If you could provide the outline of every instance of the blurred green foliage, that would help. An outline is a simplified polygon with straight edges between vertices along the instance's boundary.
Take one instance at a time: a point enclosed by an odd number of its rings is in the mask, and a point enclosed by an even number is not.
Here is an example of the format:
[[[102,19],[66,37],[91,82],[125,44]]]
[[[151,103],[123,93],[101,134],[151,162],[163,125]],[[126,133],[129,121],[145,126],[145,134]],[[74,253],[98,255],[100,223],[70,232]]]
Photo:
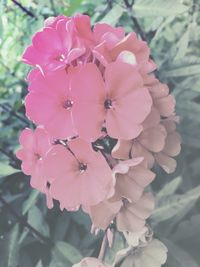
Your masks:
[[[102,238],[102,232],[96,236],[90,234],[91,224],[89,218],[80,211],[76,213],[60,212],[57,205],[53,210],[47,210],[43,196],[29,187],[29,178],[20,172],[20,164],[16,159],[14,154],[18,146],[18,137],[21,130],[27,126],[32,127],[31,123],[26,119],[24,113],[23,100],[26,93],[26,76],[30,68],[21,63],[20,58],[24,49],[31,41],[32,34],[42,27],[45,18],[61,14],[70,16],[77,12],[89,14],[93,23],[98,22],[104,22],[125,27],[127,32],[134,30],[150,44],[152,56],[158,65],[157,76],[164,82],[168,84],[177,101],[177,113],[180,117],[180,123],[178,127],[183,139],[182,152],[178,159],[178,167],[176,173],[172,175],[166,175],[160,168],[156,169],[158,176],[151,189],[157,197],[157,207],[150,221],[157,237],[162,240],[169,247],[169,257],[166,267],[198,267],[200,263],[199,249],[200,245],[200,210],[199,206],[200,188],[199,184],[200,164],[200,40],[200,0],[134,0],[132,6],[125,6],[129,1],[81,0],[24,0],[18,1],[0,0],[0,7],[0,267],[67,267],[78,261],[84,256],[97,256]],[[111,261],[116,251],[123,247],[123,240],[119,235],[112,250],[107,254],[107,259]]]

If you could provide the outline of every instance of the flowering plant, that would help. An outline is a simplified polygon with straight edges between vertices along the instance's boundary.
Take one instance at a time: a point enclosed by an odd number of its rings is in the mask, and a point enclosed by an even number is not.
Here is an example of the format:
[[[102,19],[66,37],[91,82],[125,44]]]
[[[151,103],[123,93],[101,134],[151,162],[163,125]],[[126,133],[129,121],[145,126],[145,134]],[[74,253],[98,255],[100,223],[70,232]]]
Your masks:
[[[150,50],[146,42],[138,39],[137,35],[133,32],[126,35],[124,29],[120,27],[115,28],[107,24],[97,23],[92,29],[89,16],[84,15],[77,15],[73,17],[58,16],[45,21],[44,28],[33,36],[32,43],[23,54],[23,61],[34,67],[27,77],[29,84],[28,93],[25,99],[26,116],[36,125],[36,129],[24,129],[20,136],[21,149],[17,151],[17,156],[22,162],[21,167],[24,173],[31,176],[31,186],[45,194],[49,208],[53,208],[53,200],[59,201],[61,210],[75,211],[80,208],[91,217],[92,225],[92,231],[96,233],[100,230],[106,231],[98,260],[93,258],[86,258],[74,266],[109,266],[104,261],[106,243],[112,246],[114,236],[116,231],[122,232],[128,244],[128,248],[116,255],[114,266],[119,263],[123,266],[149,266],[149,260],[153,261],[150,265],[158,267],[165,263],[167,249],[163,244],[152,236],[151,230],[146,221],[152,213],[154,208],[154,197],[147,188],[155,178],[156,174],[154,170],[155,165],[159,165],[168,173],[172,173],[176,167],[175,156],[179,154],[181,138],[176,131],[176,123],[178,119],[175,112],[175,99],[169,92],[168,86],[160,82],[155,75],[156,64],[150,57]]]

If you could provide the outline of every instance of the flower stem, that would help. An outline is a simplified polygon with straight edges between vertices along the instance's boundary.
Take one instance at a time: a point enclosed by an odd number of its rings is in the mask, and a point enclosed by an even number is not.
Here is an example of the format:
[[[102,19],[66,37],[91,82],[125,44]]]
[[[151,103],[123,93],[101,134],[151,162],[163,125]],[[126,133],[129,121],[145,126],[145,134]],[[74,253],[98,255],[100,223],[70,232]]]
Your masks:
[[[100,261],[103,261],[105,257],[107,248],[108,248],[108,245],[107,232],[105,232],[105,235],[104,235],[100,250],[98,258]]]

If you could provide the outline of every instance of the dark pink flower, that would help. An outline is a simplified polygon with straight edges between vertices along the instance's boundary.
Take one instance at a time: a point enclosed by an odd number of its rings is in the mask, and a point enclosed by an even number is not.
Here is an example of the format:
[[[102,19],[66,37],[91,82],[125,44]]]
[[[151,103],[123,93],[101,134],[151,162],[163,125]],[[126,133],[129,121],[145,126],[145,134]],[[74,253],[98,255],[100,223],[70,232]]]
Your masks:
[[[51,21],[46,22],[46,26],[40,31],[35,34],[32,39],[32,44],[27,48],[23,54],[22,58],[25,63],[30,65],[39,67],[42,72],[45,72],[51,70],[55,70],[59,68],[65,68],[69,64],[87,52],[88,46],[93,42],[92,38],[92,34],[90,26],[90,20],[88,16],[84,15],[78,15],[74,17],[69,18],[62,16],[56,18]]]

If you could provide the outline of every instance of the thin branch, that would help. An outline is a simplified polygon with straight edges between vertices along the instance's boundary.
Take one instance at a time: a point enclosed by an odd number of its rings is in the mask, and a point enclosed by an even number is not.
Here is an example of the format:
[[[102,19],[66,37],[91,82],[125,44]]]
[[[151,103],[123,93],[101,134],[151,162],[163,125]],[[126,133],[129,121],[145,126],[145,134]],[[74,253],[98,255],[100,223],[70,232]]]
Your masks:
[[[57,15],[56,8],[55,7],[54,0],[50,0],[51,8],[55,16]]]
[[[43,235],[33,227],[29,224],[24,216],[20,216],[13,208],[12,205],[10,205],[0,194],[0,200],[2,203],[8,210],[16,219],[19,223],[20,224],[24,227],[25,227],[30,230],[31,233],[39,238],[40,240],[41,241],[47,245],[53,247],[54,245],[54,244],[51,239],[50,239]]]
[[[103,261],[105,257],[107,248],[108,248],[108,244],[107,231],[105,231],[105,232],[101,246],[98,258],[100,261]]]
[[[0,104],[0,106],[4,111],[9,113],[13,116],[17,118],[21,121],[27,125],[25,126],[30,126],[29,122],[24,118],[22,117],[14,111],[9,109],[9,108],[2,104]]]
[[[13,154],[6,151],[2,148],[0,148],[0,153],[1,153],[10,159],[11,162],[10,163],[11,166],[17,169],[21,169],[20,164],[21,166],[20,162]]]
[[[20,3],[18,1],[14,0],[11,1],[16,5],[25,13],[29,16],[33,18],[37,19],[35,15]]]
[[[130,4],[128,0],[124,0],[124,3],[128,11],[130,17],[136,29],[136,30],[140,36],[141,36],[142,40],[147,41],[146,35],[145,34],[141,28],[137,20],[132,14],[132,6],[134,3],[134,2],[133,0]]]
[[[107,4],[109,9],[112,9],[113,3],[113,1],[111,0],[107,0]]]

